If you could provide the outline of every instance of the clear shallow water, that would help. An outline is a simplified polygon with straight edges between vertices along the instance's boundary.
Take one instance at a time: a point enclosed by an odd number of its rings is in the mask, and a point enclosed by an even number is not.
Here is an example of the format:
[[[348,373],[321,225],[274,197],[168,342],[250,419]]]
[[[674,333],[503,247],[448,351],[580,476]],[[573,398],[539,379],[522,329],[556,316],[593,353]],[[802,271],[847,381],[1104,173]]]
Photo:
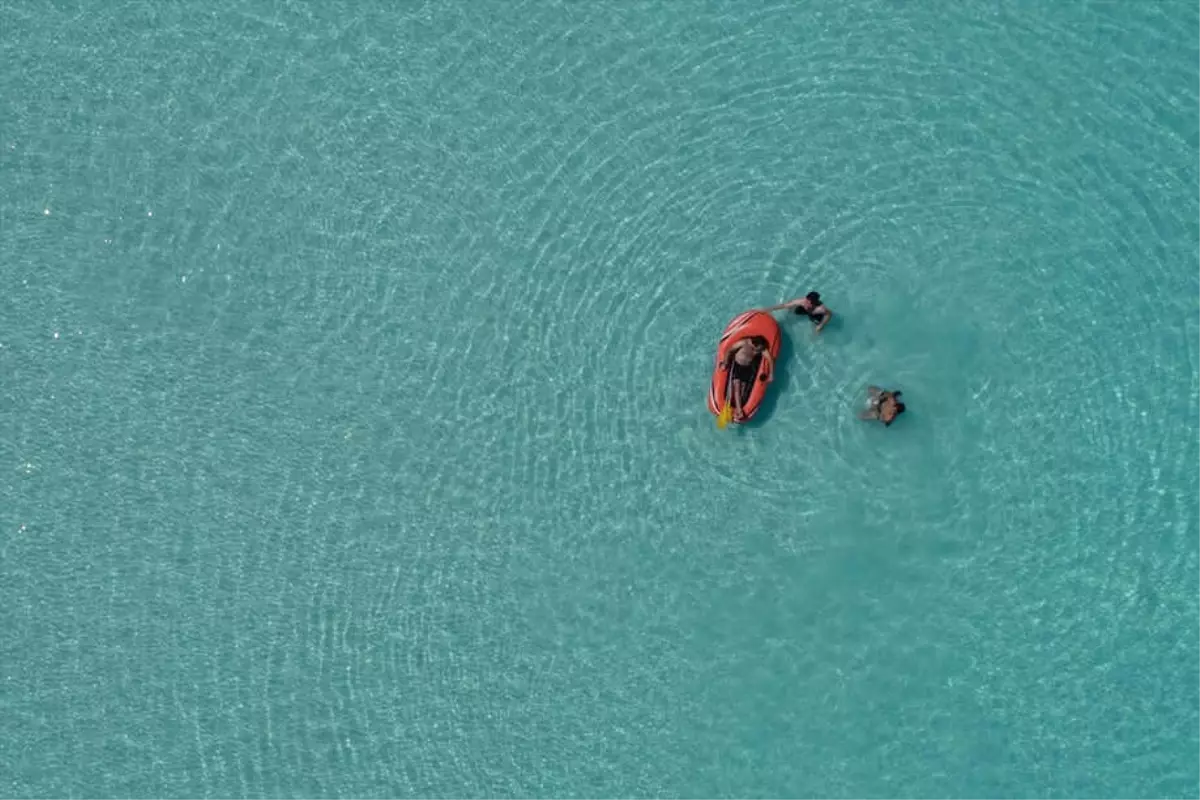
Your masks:
[[[1198,613],[1198,16],[1193,3],[907,9],[892,3],[490,5],[251,4],[75,6],[0,4],[0,281],[4,285],[0,342],[0,794],[19,796],[1196,796],[1200,789]],[[792,320],[771,406],[752,427],[718,432],[703,404],[715,341],[730,316],[819,287],[839,317],[819,338]],[[854,419],[867,383],[900,386],[911,410],[888,431]]]

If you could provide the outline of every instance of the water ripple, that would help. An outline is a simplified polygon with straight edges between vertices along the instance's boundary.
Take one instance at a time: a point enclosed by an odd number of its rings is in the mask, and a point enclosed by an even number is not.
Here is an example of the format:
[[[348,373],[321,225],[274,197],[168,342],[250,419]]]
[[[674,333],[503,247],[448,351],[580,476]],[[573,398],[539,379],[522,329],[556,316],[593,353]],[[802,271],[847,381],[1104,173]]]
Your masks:
[[[0,141],[9,329],[0,342],[14,424],[0,506],[12,715],[29,734],[0,743],[14,794],[580,794],[812,794],[832,786],[844,794],[1184,794],[1195,775],[1167,741],[1191,742],[1195,693],[1178,682],[1193,667],[1195,572],[1196,220],[1195,14],[1176,5],[926,10],[870,2],[655,14],[630,4],[380,9],[337,4],[236,11],[137,6],[122,14],[9,11],[8,124]],[[785,318],[786,357],[761,420],[719,432],[704,403],[716,340],[733,314],[819,288],[839,316],[819,337],[799,318]],[[868,384],[902,387],[911,411],[889,430],[857,419]],[[879,769],[856,771],[862,751],[882,753]]]

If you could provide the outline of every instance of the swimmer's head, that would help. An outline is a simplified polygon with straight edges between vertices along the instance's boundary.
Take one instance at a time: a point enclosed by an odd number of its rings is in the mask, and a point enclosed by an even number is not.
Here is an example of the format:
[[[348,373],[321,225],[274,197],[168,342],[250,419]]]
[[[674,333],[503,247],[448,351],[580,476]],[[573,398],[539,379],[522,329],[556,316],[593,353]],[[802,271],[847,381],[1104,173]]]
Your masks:
[[[821,298],[819,292],[811,291],[806,295],[806,299],[815,307],[821,303]]]

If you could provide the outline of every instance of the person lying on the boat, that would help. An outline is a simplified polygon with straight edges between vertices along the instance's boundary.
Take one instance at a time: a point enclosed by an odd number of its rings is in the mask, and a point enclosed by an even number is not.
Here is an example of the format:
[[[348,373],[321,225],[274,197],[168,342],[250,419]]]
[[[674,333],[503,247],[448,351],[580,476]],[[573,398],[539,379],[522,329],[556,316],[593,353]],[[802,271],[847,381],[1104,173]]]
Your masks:
[[[732,384],[731,396],[736,418],[743,418],[743,399],[748,397],[758,373],[758,362],[760,358],[765,359],[769,367],[772,367],[769,344],[765,338],[756,336],[736,340],[727,352],[725,363],[725,368],[730,371],[730,380]]]
[[[763,309],[766,313],[784,309],[792,309],[797,315],[806,316],[817,325],[814,332],[818,333],[829,323],[834,313],[822,302],[819,292],[809,291],[805,297],[794,299],[778,305]]]
[[[898,399],[903,392],[899,391],[883,390],[875,386],[868,386],[868,408],[860,413],[860,418],[866,420],[879,420],[886,426],[890,426],[897,416],[905,411],[905,404]]]

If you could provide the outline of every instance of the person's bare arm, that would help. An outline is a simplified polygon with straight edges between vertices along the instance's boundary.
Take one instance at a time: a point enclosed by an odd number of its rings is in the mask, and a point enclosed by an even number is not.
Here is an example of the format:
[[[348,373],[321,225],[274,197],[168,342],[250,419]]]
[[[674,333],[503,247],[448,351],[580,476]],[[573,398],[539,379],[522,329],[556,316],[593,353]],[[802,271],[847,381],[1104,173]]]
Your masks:
[[[726,352],[725,358],[722,363],[726,370],[731,370],[735,357],[739,348],[744,340],[738,340],[733,343]]]
[[[820,333],[823,328],[827,325],[832,318],[833,313],[826,305],[825,309],[825,313],[821,321],[817,325],[815,329],[815,333]]]

